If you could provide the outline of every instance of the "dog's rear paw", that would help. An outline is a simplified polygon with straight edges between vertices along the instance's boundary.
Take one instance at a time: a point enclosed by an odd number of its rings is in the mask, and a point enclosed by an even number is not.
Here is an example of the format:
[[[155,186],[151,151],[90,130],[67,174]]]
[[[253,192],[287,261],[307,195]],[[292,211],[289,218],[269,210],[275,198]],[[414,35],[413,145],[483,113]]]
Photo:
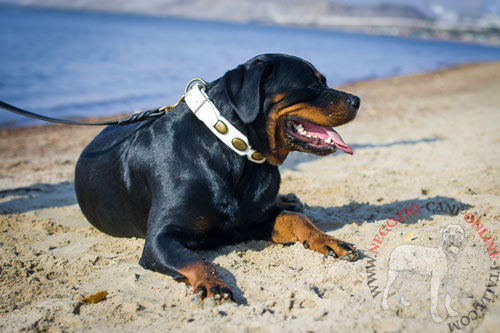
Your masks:
[[[303,204],[297,196],[293,193],[289,193],[287,194],[278,194],[277,198],[277,202],[280,207],[288,211],[299,212],[303,212],[304,210],[304,206]]]
[[[212,298],[218,302],[223,302],[229,300],[234,300],[232,292],[229,286],[220,280],[201,280],[193,289],[195,294],[199,295],[202,298]]]

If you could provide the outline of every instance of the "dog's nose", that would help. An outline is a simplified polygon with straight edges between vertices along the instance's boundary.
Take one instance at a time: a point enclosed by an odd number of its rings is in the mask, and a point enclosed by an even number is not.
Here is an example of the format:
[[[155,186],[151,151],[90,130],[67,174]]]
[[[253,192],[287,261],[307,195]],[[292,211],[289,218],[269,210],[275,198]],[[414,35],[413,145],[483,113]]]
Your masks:
[[[356,96],[352,95],[349,95],[348,99],[348,103],[351,108],[355,110],[358,110],[360,105],[360,98]]]

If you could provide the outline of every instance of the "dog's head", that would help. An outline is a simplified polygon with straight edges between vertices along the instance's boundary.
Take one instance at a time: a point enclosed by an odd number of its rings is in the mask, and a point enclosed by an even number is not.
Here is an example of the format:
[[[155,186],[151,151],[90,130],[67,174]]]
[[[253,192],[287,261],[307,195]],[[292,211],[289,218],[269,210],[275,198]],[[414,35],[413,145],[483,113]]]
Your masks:
[[[360,105],[360,98],[328,87],[325,76],[320,73],[308,62],[296,57],[278,54],[264,54],[256,57],[228,72],[222,78],[229,101],[241,121],[247,125],[249,138],[253,147],[265,155],[269,163],[278,165],[282,163],[290,151],[296,150],[321,155],[327,155],[339,149],[352,155],[352,150],[346,145],[340,136],[333,128],[349,122],[355,117]]]
[[[455,224],[449,224],[441,229],[440,232],[441,241],[441,245],[445,252],[453,257],[457,256],[465,240],[465,232],[461,225]]]

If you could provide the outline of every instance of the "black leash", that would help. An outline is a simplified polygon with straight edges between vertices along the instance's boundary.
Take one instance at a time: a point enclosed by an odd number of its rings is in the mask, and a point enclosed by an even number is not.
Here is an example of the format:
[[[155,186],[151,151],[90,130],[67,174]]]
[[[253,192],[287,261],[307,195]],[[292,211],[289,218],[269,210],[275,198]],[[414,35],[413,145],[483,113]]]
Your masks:
[[[56,123],[66,124],[71,125],[87,125],[92,126],[115,125],[125,125],[133,123],[152,119],[156,119],[162,116],[172,108],[175,107],[174,106],[162,107],[150,110],[139,112],[126,117],[115,120],[106,121],[98,122],[84,122],[71,120],[59,119],[48,117],[24,110],[4,102],[0,101],[0,108],[8,111],[28,117],[49,122]],[[179,103],[179,101],[175,106]]]
[[[135,113],[129,116],[115,120],[104,121],[100,122],[86,122],[53,118],[34,113],[14,106],[0,100],[0,108],[8,111],[28,117],[49,122],[72,125],[87,125],[91,126],[120,125],[124,125],[159,118],[172,110],[181,103],[182,103],[190,87],[194,82],[198,81],[202,83],[206,86],[207,84],[205,81],[199,78],[194,78],[187,83],[184,94],[178,100],[175,104],[154,109]]]

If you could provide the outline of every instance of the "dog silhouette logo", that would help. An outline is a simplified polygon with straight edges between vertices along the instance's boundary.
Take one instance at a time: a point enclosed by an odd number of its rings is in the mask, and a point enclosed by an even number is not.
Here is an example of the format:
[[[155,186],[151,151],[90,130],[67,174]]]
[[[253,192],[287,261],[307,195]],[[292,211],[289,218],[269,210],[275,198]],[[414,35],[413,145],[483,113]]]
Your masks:
[[[388,299],[391,287],[400,273],[406,272],[412,274],[418,274],[430,277],[430,312],[433,320],[438,323],[444,321],[438,314],[439,291],[443,280],[448,274],[448,270],[449,264],[456,261],[460,254],[461,248],[465,241],[465,231],[459,224],[448,224],[440,230],[440,243],[438,247],[434,247],[414,245],[407,244],[398,246],[391,251],[388,262],[387,281],[383,292],[382,305],[382,309],[389,309]],[[453,317],[459,314],[452,308],[452,297],[446,292],[445,303],[445,307],[449,316]],[[408,306],[411,304],[401,294],[400,301],[403,306]]]

